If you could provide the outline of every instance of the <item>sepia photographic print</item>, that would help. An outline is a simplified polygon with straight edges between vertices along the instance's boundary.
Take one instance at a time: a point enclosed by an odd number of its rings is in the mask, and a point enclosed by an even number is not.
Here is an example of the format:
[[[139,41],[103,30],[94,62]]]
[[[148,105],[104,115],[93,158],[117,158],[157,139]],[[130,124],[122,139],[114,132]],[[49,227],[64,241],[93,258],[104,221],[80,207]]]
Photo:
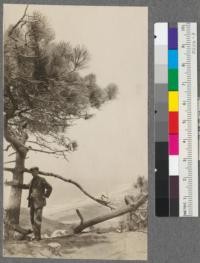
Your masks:
[[[3,12],[4,78],[4,202],[3,257],[124,260],[147,260],[148,210],[148,173],[147,118],[148,14],[147,7],[44,5],[4,4]]]

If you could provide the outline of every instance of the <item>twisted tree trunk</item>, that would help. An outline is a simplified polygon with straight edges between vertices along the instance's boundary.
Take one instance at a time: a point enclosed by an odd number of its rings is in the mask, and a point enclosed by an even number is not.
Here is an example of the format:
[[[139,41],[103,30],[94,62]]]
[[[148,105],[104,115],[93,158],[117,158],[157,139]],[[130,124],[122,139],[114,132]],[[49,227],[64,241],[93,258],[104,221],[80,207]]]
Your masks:
[[[21,188],[11,186],[11,188],[8,205],[7,210],[7,221],[8,219],[10,223],[15,224],[19,224],[20,209],[21,201],[22,189],[19,189]],[[13,181],[18,184],[23,184],[23,174],[25,159],[26,155],[22,155],[21,153],[17,152],[16,155],[16,163],[15,168],[13,174]]]
[[[4,218],[4,237],[7,239],[12,239],[13,237],[14,231],[12,226],[15,226],[19,224],[21,203],[22,189],[15,187],[11,186],[11,189],[7,209],[6,207]],[[27,153],[27,149],[24,145],[27,139],[27,135],[28,134],[24,133],[21,140],[18,139],[12,135],[11,135],[7,126],[7,121],[5,117],[4,136],[5,138],[11,145],[16,152],[16,158],[15,167],[13,170],[13,181],[17,183],[18,184],[23,184],[23,175],[25,166],[25,161]]]

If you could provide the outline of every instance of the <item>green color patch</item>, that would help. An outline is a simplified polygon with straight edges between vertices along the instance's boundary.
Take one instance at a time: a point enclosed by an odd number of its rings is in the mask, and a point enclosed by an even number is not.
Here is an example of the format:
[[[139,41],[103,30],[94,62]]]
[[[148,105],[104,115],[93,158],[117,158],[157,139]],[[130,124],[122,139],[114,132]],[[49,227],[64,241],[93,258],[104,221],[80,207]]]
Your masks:
[[[178,69],[169,69],[168,72],[168,90],[171,91],[178,91]]]

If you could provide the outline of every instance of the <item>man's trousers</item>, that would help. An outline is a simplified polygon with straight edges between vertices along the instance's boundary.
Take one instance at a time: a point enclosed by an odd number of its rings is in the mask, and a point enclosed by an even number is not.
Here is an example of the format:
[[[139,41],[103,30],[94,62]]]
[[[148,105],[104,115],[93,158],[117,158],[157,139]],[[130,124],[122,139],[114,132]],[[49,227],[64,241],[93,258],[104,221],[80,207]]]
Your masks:
[[[33,230],[33,231],[35,238],[36,239],[40,240],[41,238],[41,230],[42,216],[42,212],[43,208],[34,208],[33,204],[30,208],[30,217]]]

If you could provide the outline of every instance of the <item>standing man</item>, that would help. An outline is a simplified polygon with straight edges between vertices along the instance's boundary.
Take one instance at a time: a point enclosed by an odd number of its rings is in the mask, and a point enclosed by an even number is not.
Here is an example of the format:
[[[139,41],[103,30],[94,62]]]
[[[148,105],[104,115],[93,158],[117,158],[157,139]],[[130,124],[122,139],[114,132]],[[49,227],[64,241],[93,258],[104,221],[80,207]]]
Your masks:
[[[20,188],[25,189],[29,189],[28,202],[28,207],[30,207],[30,218],[35,238],[37,241],[41,240],[41,233],[42,213],[43,208],[46,204],[46,200],[50,195],[52,191],[52,186],[47,182],[45,178],[39,176],[39,168],[37,167],[33,167],[29,170],[31,171],[33,177],[30,183],[31,184],[23,184],[19,186]]]

